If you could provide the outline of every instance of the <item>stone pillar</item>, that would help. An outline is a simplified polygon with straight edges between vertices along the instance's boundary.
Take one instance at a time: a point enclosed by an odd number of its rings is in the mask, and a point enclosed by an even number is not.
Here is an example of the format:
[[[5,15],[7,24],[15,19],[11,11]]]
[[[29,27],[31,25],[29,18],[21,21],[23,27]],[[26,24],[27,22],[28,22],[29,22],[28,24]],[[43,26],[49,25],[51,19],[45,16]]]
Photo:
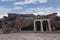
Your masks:
[[[21,31],[21,27],[20,26],[19,31]]]
[[[52,31],[50,23],[50,19],[48,22],[49,31]]]
[[[43,32],[43,21],[39,21],[41,22],[41,32]]]
[[[36,25],[34,20],[34,32],[36,32]]]

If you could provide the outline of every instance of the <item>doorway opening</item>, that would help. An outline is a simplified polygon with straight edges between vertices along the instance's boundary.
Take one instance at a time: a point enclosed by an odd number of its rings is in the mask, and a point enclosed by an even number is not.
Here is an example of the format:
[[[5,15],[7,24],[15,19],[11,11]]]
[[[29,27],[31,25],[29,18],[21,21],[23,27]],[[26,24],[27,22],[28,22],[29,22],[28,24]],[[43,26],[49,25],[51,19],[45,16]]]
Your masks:
[[[49,30],[48,25],[48,21],[43,21],[43,29],[44,31],[48,31]]]
[[[36,29],[37,31],[41,31],[41,30],[40,23],[41,25],[40,21],[36,21]]]

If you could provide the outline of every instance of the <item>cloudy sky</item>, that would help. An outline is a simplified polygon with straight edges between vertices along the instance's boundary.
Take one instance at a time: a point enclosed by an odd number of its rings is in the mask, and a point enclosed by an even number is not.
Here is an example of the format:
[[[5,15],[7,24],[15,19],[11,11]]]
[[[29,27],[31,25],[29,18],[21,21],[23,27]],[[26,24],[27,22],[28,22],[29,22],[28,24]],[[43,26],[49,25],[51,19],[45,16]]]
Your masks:
[[[22,14],[35,14],[38,15],[36,14],[45,15],[50,14],[55,12],[59,13],[57,14],[60,15],[60,0],[0,0],[0,18],[1,18],[5,15],[6,17],[8,13],[15,13],[19,14],[17,13]]]

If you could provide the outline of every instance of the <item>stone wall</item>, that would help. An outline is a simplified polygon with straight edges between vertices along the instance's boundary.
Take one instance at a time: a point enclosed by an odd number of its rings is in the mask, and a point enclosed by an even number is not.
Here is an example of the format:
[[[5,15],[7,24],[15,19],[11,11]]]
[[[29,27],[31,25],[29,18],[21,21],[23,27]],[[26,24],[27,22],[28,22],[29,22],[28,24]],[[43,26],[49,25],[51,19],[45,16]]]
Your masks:
[[[27,27],[32,24],[35,19],[51,19],[51,27],[52,27],[52,30],[55,30],[56,28],[60,28],[60,17],[58,17],[56,16],[56,13],[53,14],[50,14],[50,15],[43,15],[42,17],[41,15],[36,16],[31,14],[31,15],[27,15],[25,14],[25,15],[21,14],[19,15],[19,14],[8,14],[8,17],[4,17],[3,20],[0,22],[0,26],[2,26],[2,30],[3,32],[10,33],[10,32],[19,32],[20,30],[19,29],[24,27]],[[2,23],[1,22],[2,22]],[[55,29],[54,28],[55,28]],[[4,30],[3,30],[4,29]]]

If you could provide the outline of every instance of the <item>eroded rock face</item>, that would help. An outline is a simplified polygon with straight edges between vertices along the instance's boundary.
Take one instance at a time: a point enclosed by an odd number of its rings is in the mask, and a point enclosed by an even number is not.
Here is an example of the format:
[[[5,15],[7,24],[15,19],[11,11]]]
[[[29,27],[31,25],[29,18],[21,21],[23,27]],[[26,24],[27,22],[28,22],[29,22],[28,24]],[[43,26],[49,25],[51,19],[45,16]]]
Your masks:
[[[20,32],[20,28],[27,27],[33,24],[33,21],[36,19],[51,19],[51,26],[53,31],[56,30],[58,30],[59,29],[60,31],[59,27],[60,29],[60,17],[55,15],[57,15],[55,12],[54,14],[46,15],[41,16],[41,15],[36,16],[31,14],[32,15],[28,14],[30,15],[24,14],[26,15],[22,14],[8,14],[8,17],[4,17],[2,21],[1,19],[0,25],[0,29],[2,29],[3,33],[7,33],[16,32]]]

